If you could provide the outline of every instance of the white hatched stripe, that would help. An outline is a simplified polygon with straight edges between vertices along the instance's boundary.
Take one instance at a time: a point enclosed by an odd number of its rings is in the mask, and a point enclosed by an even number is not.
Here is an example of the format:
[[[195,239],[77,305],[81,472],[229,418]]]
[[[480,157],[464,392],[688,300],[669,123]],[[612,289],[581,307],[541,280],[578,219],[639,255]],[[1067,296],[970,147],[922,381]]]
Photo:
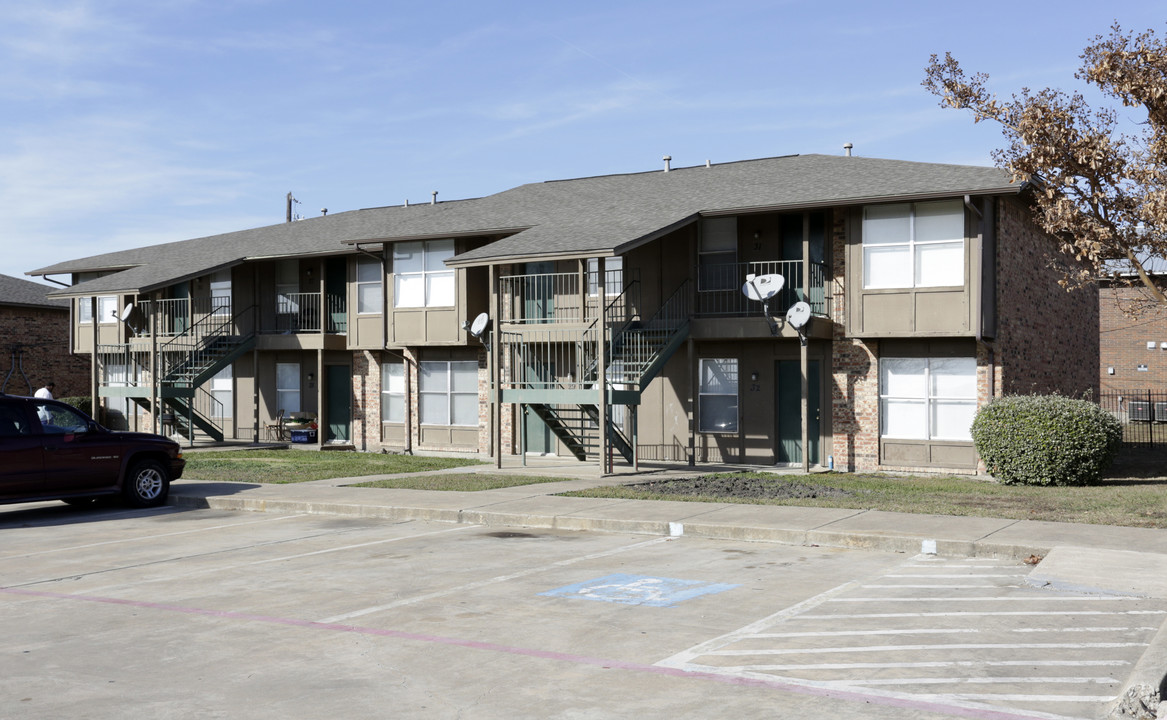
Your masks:
[[[1153,631],[1159,629],[1152,626],[1134,626],[1130,627],[1075,627],[1053,628],[1014,628],[1010,632],[1021,633],[1036,633],[1059,632],[1071,633],[1092,632],[1132,632]]]
[[[842,686],[879,686],[912,685],[969,684],[1118,684],[1118,679],[1107,677],[995,677],[990,678],[980,677],[970,677],[966,678],[912,678],[830,681],[833,685]]]
[[[1093,616],[1104,615],[1111,616],[1134,615],[1161,615],[1167,613],[1167,610],[1135,610],[1119,611],[1080,610],[1076,611],[963,611],[941,612],[896,613],[847,614],[827,615],[801,615],[801,619],[814,619],[818,620],[898,618],[951,617],[1010,616]]]
[[[1006,601],[1010,602],[1027,601],[1037,601],[1042,602],[1061,601],[1101,602],[1140,599],[1126,596],[1078,596],[1066,597],[1058,596],[1048,597],[1026,596],[970,596],[966,597],[944,597],[942,602],[991,601]],[[858,598],[834,598],[828,602],[845,603],[882,602],[935,602],[937,598],[925,597],[910,597],[906,598],[892,597],[862,597]]]
[[[816,637],[882,636],[949,634],[976,634],[981,631],[977,629],[910,629],[896,630],[839,631],[805,632],[764,633],[747,636],[740,639],[762,639],[783,638]]]
[[[982,694],[961,693],[952,695],[933,696],[938,700],[989,700],[1019,702],[1046,703],[1071,703],[1075,702],[1088,703],[1094,703],[1109,702],[1115,700],[1115,696],[1111,695],[1095,696],[1053,695],[996,694]]]
[[[759,671],[823,670],[900,669],[948,668],[953,667],[1009,667],[1014,666],[1037,667],[1114,667],[1129,666],[1131,662],[1124,660],[1007,660],[1005,661],[953,661],[886,663],[767,664],[736,666],[721,666],[722,670]]]
[[[809,654],[915,651],[956,650],[995,650],[999,649],[1016,650],[1041,649],[1105,649],[1139,647],[1146,647],[1148,643],[1055,643],[1009,644],[986,643],[982,644],[893,645],[791,649],[723,650],[711,651],[703,654],[721,656],[755,656]]]

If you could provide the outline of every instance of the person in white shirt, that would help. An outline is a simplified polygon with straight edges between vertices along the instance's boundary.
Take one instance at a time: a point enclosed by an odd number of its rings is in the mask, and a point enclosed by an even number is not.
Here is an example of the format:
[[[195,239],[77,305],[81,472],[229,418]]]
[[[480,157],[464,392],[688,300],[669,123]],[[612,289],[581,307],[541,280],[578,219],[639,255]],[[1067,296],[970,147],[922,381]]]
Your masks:
[[[54,382],[48,381],[46,384],[35,392],[34,397],[38,399],[54,399],[52,391],[55,386]],[[43,425],[48,425],[51,418],[46,408],[42,405],[37,410],[38,417],[41,421]]]

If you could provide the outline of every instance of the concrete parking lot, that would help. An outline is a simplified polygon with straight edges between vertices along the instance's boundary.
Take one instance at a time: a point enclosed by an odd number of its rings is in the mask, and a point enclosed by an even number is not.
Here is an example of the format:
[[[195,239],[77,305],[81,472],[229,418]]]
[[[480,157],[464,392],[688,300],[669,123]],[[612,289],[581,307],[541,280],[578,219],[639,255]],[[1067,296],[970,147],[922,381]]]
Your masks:
[[[606,718],[610,717],[1099,718],[1167,615],[1163,600],[1040,586],[1029,581],[1031,568],[1014,560],[945,557],[770,543],[287,514],[246,513],[166,507],[148,511],[73,508],[47,503],[0,508],[0,657],[0,718],[309,718],[334,717]]]

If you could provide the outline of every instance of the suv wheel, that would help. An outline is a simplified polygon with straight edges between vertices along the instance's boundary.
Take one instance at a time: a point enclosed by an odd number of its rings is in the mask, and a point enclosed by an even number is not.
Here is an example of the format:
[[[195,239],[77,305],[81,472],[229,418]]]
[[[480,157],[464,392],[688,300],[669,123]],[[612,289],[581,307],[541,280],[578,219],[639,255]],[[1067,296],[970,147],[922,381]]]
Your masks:
[[[153,460],[141,460],[132,465],[123,485],[123,494],[127,503],[134,507],[151,507],[159,505],[165,502],[169,488],[169,480],[167,472],[161,464]]]

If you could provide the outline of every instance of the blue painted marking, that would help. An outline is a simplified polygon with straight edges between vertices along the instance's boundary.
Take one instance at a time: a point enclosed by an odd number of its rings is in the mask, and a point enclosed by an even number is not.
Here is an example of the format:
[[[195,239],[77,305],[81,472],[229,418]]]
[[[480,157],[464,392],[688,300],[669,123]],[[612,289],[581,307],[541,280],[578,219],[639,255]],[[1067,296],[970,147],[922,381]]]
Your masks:
[[[542,596],[589,599],[608,602],[656,607],[674,607],[679,603],[699,596],[723,592],[735,588],[740,585],[625,574],[614,574],[562,587],[538,594]]]

